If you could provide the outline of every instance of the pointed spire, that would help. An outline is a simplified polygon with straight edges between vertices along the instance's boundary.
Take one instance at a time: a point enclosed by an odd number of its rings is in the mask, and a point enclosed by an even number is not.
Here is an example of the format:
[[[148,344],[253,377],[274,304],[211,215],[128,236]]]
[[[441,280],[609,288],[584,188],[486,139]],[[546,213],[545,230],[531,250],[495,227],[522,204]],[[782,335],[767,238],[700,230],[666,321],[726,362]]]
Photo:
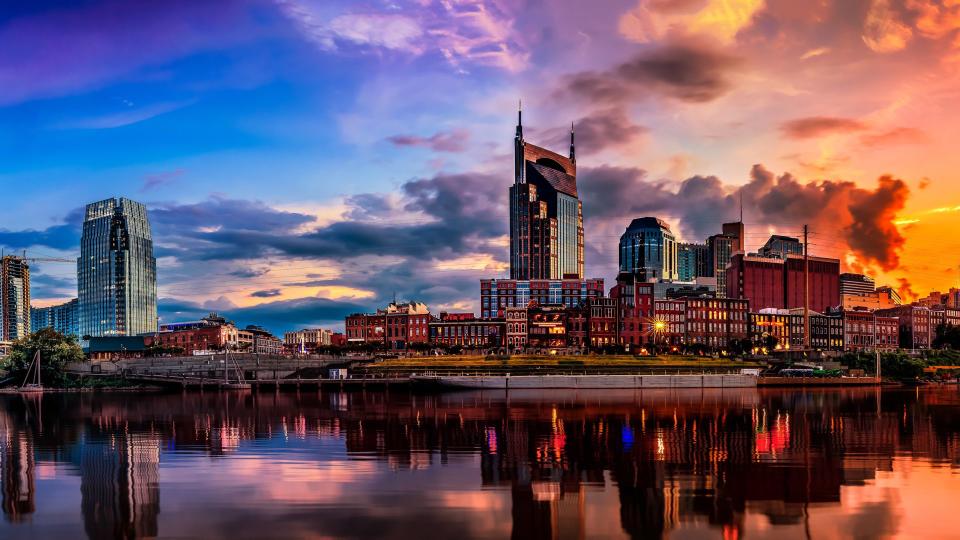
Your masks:
[[[519,140],[523,138],[522,129],[522,99],[518,101],[518,121],[516,129],[516,136]]]
[[[575,155],[575,149],[574,124],[575,123],[571,122],[570,133],[570,143],[569,156],[571,161],[575,163],[576,160]]]

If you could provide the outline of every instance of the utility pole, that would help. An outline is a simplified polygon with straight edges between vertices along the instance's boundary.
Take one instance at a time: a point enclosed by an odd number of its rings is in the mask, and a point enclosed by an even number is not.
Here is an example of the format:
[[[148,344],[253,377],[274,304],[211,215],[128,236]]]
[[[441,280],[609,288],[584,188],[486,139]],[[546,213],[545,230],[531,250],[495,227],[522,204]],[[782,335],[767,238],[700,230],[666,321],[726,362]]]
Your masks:
[[[804,345],[805,349],[809,351],[811,347],[810,332],[809,303],[810,303],[809,286],[809,261],[808,238],[808,226],[804,224]]]
[[[873,323],[874,331],[874,337],[875,363],[875,367],[876,377],[879,385],[881,374],[881,366],[880,353],[878,343],[879,332],[878,329],[878,323],[876,314],[874,314],[874,325]]]

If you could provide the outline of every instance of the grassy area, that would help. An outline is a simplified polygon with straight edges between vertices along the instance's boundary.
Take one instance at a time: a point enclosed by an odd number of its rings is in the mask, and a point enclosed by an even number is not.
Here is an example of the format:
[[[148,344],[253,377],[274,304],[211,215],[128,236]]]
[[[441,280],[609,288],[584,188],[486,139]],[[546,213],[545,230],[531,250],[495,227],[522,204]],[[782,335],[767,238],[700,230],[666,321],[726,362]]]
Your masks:
[[[598,367],[654,367],[658,368],[675,367],[691,368],[700,367],[750,367],[756,365],[752,362],[723,358],[719,359],[699,357],[670,355],[655,357],[637,357],[629,355],[587,355],[583,356],[549,355],[515,355],[508,358],[500,357],[487,357],[475,355],[433,357],[429,356],[389,359],[369,366],[369,369],[418,368],[427,368],[506,367],[562,367],[569,366]]]

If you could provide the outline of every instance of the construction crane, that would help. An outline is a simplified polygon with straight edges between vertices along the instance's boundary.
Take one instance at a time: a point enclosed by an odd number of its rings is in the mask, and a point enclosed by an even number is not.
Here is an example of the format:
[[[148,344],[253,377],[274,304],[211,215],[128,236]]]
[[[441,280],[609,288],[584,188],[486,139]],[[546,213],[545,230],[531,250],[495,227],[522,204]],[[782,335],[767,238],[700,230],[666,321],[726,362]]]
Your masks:
[[[14,254],[8,255],[32,263],[70,263],[75,264],[77,259],[73,259],[54,257],[28,257],[26,251],[24,250],[21,257]],[[8,254],[0,251],[0,258]]]

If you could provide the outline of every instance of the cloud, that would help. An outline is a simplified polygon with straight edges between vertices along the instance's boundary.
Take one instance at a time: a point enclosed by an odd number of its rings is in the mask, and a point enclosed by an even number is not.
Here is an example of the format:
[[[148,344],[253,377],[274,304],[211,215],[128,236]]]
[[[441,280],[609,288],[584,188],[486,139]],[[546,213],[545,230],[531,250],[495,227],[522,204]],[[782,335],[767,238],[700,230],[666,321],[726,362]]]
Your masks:
[[[615,107],[596,111],[580,118],[574,122],[576,141],[577,156],[594,154],[607,149],[630,145],[643,137],[649,132],[648,128],[635,124],[630,118],[626,110],[622,107]],[[554,147],[565,148],[569,143],[569,128],[555,128],[545,133],[545,137]]]
[[[581,170],[582,182],[592,187],[584,192],[584,205],[588,231],[599,230],[608,233],[626,226],[630,219],[646,215],[667,216],[677,221],[686,240],[699,241],[718,232],[720,223],[737,219],[739,203],[742,199],[748,222],[795,230],[798,224],[807,223],[821,239],[819,250],[837,256],[836,249],[845,244],[862,261],[878,265],[885,270],[895,269],[899,262],[899,253],[905,240],[895,224],[896,215],[903,209],[910,191],[903,181],[887,176],[881,177],[874,189],[859,187],[851,181],[827,180],[803,183],[789,173],[778,176],[758,164],[751,169],[750,182],[742,186],[730,186],[714,176],[693,176],[675,185],[669,182],[649,181],[642,169],[605,166]]]
[[[229,272],[227,274],[235,277],[246,278],[251,278],[264,276],[270,272],[270,268],[243,268]]]
[[[830,47],[819,47],[817,48],[811,49],[803,53],[800,58],[802,60],[806,60],[820,56],[824,55],[830,52]]]
[[[665,36],[676,33],[683,33],[707,35],[723,43],[729,43],[734,39],[740,30],[749,25],[754,16],[764,5],[764,0],[640,0],[637,6],[620,17],[617,25],[621,35],[633,41],[644,43],[660,40]]]
[[[158,116],[181,109],[193,104],[197,100],[185,100],[181,101],[158,103],[138,108],[133,108],[115,112],[65,121],[53,126],[58,129],[112,129],[140,123]]]
[[[465,64],[491,66],[515,72],[525,68],[530,55],[519,44],[513,34],[513,19],[496,3],[483,0],[463,0],[455,2],[406,2],[402,6],[388,6],[380,12],[368,5],[361,11],[348,11],[356,7],[348,4],[340,9],[341,13],[328,2],[305,0],[274,0],[281,12],[290,19],[304,36],[325,52],[376,51],[392,51],[418,57],[432,52],[459,71],[466,72]]]
[[[466,151],[470,136],[469,131],[462,129],[457,129],[450,132],[440,132],[428,137],[424,137],[413,135],[395,135],[388,138],[389,142],[396,146],[407,147],[424,147],[439,152],[450,152],[454,153]]]
[[[638,100],[652,92],[664,96],[687,102],[707,102],[717,99],[729,91],[732,85],[728,77],[742,64],[740,59],[696,42],[675,42],[647,50],[607,71],[590,71],[574,74],[565,80],[564,92],[589,103],[621,103]]]
[[[839,117],[813,116],[791,120],[781,124],[780,129],[785,136],[795,139],[815,138],[837,133],[847,133],[866,130],[867,126],[859,120]]]
[[[63,222],[41,230],[24,230],[14,231],[0,228],[0,246],[4,246],[10,249],[20,250],[38,246],[42,246],[60,250],[70,250],[76,248],[79,243],[84,212],[82,207],[69,212]]]
[[[282,294],[281,289],[275,288],[273,289],[260,290],[252,292],[249,296],[255,298],[268,298],[280,296]]]
[[[346,315],[367,310],[368,306],[347,302],[311,297],[273,301],[246,307],[233,308],[229,307],[220,310],[221,315],[233,320],[241,327],[251,324],[259,324],[280,335],[286,330],[314,326],[328,326],[341,325]],[[194,302],[171,298],[159,298],[158,307],[162,321],[167,322],[181,320],[197,319],[208,314],[210,309]]]
[[[891,4],[890,0],[872,0],[864,22],[862,38],[864,43],[872,50],[879,53],[891,53],[904,49],[913,37],[913,31],[900,17],[900,15]]]
[[[897,144],[923,143],[928,140],[924,132],[916,128],[904,127],[897,127],[884,131],[863,135],[859,138],[862,145],[870,147]]]
[[[139,192],[146,192],[173,184],[181,177],[185,174],[185,169],[176,169],[169,171],[165,171],[158,173],[146,175]]]

